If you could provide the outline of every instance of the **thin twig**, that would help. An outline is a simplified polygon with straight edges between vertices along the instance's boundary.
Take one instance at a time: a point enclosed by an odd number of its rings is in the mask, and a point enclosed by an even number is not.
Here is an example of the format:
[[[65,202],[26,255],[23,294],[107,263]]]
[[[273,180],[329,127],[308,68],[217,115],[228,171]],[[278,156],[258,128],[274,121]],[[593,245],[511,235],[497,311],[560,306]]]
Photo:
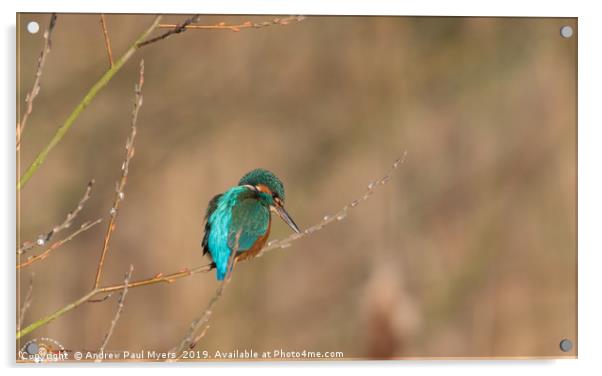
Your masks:
[[[32,295],[33,291],[34,278],[35,274],[33,272],[30,277],[29,287],[23,304],[20,309],[18,322],[17,323],[17,330],[20,330],[22,324],[25,317],[25,315],[27,311],[31,305],[33,299]]]
[[[48,28],[44,33],[44,45],[38,59],[38,63],[34,83],[32,89],[27,95],[25,99],[27,106],[26,111],[17,126],[16,134],[17,136],[16,146],[17,152],[20,148],[21,136],[26,126],[28,119],[32,112],[34,101],[40,91],[40,83],[45,63],[48,55],[51,49],[51,38],[52,32],[55,26],[57,17],[56,13],[52,13]]]
[[[190,349],[194,349],[200,340],[204,337],[211,326],[208,323],[202,330],[197,337],[194,338],[194,339],[189,346]]]
[[[292,242],[302,238],[315,232],[320,230],[327,225],[336,221],[343,220],[347,215],[350,209],[357,207],[360,203],[369,199],[377,188],[384,185],[390,180],[393,173],[399,166],[405,162],[407,151],[404,151],[402,157],[396,160],[384,176],[376,180],[369,183],[366,190],[362,196],[346,205],[333,215],[325,215],[320,222],[306,229],[300,233],[294,233],[282,240],[272,240],[258,253],[256,257],[260,257],[265,253],[272,250],[280,248],[284,249],[290,247]]]
[[[104,41],[106,50],[107,52],[109,63],[109,67],[112,68],[114,64],[113,61],[112,51],[109,37],[106,23],[105,16],[106,15],[102,14],[100,16],[100,22],[104,37]]]
[[[98,353],[103,353],[108,342],[113,333],[115,327],[121,315],[124,305],[125,298],[128,291],[128,286],[133,270],[133,265],[130,265],[129,271],[126,274],[124,280],[124,285],[126,286],[122,292],[120,298],[118,302],[118,307],[114,317],[106,334],[98,352]],[[96,361],[101,362],[100,356]]]
[[[157,16],[149,28],[145,30],[120,58],[116,61],[113,67],[106,71],[100,79],[91,87],[87,93],[60,127],[47,145],[40,152],[32,163],[20,178],[17,184],[17,192],[26,184],[41,165],[43,164],[51,150],[59,143],[83,111],[92,101],[96,96],[108,83],[122,67],[133,55],[139,47],[139,43],[147,37],[157,26],[163,16]]]
[[[144,82],[144,60],[140,60],[139,79],[138,83],[135,87],[135,97],[131,120],[131,132],[126,142],[124,160],[121,168],[122,172],[121,179],[117,182],[113,205],[110,211],[110,218],[103,244],[101,255],[98,265],[97,271],[94,284],[94,289],[99,287],[105,259],[111,237],[116,225],[115,223],[120,203],[124,198],[124,190],[127,180],[130,162],[133,157],[135,152],[134,143],[137,131],[136,124],[140,108],[143,102],[142,89]]]
[[[100,303],[105,301],[109,299],[114,293],[112,292],[110,293],[109,293],[103,297],[98,299],[90,299],[86,302],[91,303]],[[127,288],[129,288],[129,286],[124,284],[124,290]]]
[[[138,45],[139,48],[159,41],[169,38],[170,36],[184,32],[187,30],[187,26],[193,23],[197,22],[201,15],[197,14],[190,17],[180,24],[176,24],[172,25],[171,30],[168,31],[158,36],[143,42],[140,42]]]
[[[226,276],[216,290],[215,294],[209,302],[206,308],[200,317],[196,319],[191,323],[188,331],[181,341],[178,346],[177,346],[169,351],[176,354],[176,361],[182,356],[182,352],[195,346],[198,341],[203,337],[207,330],[207,328],[201,331],[201,334],[197,335],[197,332],[202,329],[209,320],[215,305],[218,302],[231,279],[236,261],[235,255],[238,251],[241,230],[236,235],[234,246],[232,251],[229,256],[226,273]]]
[[[93,222],[86,222],[82,224],[80,228],[67,237],[52,244],[48,249],[41,253],[35,256],[31,256],[25,261],[17,265],[16,268],[17,270],[30,265],[38,261],[42,260],[46,258],[55,250],[64,244],[68,242],[81,233],[89,229],[102,221],[100,218]]]
[[[94,289],[75,301],[63,307],[50,315],[36,321],[25,328],[17,332],[16,337],[18,339],[30,333],[38,328],[51,322],[68,312],[78,307],[82,304],[88,302],[98,302],[105,301],[114,292],[123,290],[127,287],[129,289],[163,283],[172,283],[179,279],[201,273],[205,273],[212,270],[212,263],[191,268],[184,268],[177,272],[165,275],[163,273],[159,273],[152,277],[139,281],[129,282],[127,285],[123,283]],[[100,299],[92,300],[90,299],[99,294],[110,294]]]
[[[206,273],[212,270],[212,263],[210,264],[206,264],[192,268],[184,268],[177,272],[168,274],[158,273],[152,277],[137,281],[131,282],[129,283],[128,288],[134,288],[151,285],[162,283],[166,283],[169,284],[174,282],[179,279],[193,275],[202,273]],[[105,293],[109,293],[123,290],[126,286],[123,284],[118,284],[99,288],[99,292]]]
[[[61,231],[70,227],[73,221],[79,213],[83,208],[85,203],[89,200],[94,182],[92,179],[88,184],[85,191],[83,196],[78,203],[75,209],[68,213],[65,219],[62,223],[55,226],[48,233],[41,234],[37,237],[35,241],[30,240],[23,243],[21,247],[17,250],[17,254],[21,254],[36,246],[42,246],[49,242],[53,236]]]
[[[288,25],[292,21],[300,22],[306,18],[303,16],[290,16],[283,18],[276,18],[270,21],[254,23],[250,21],[247,21],[241,24],[237,24],[229,25],[224,22],[219,23],[214,25],[203,25],[191,24],[184,26],[186,29],[207,30],[227,30],[237,32],[242,29],[255,28],[260,28],[272,26],[277,25]],[[161,24],[157,27],[162,28],[173,28],[179,26],[175,24]]]

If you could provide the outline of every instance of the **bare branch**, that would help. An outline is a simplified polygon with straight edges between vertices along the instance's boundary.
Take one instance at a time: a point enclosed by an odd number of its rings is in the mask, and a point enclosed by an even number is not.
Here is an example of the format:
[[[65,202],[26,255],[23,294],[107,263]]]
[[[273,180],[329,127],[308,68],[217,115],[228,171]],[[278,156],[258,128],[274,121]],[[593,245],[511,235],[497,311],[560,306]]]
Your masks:
[[[129,283],[128,288],[133,288],[157,284],[160,283],[172,283],[179,279],[193,275],[208,272],[212,270],[214,264],[210,263],[211,264],[206,264],[192,268],[183,268],[177,272],[168,274],[158,273],[152,277],[137,281],[131,282]],[[100,288],[99,289],[98,293],[109,293],[123,290],[125,287],[124,283]]]
[[[187,30],[188,25],[197,22],[201,15],[197,14],[190,17],[180,24],[176,25],[174,24],[170,30],[158,36],[142,42],[137,45],[138,48],[160,41],[169,38],[170,36],[184,32]]]
[[[211,326],[207,324],[208,325],[205,325],[201,332],[196,336],[190,344],[189,347],[190,349],[194,349],[195,348],[197,343],[204,337]]]
[[[91,303],[100,303],[105,301],[109,299],[115,293],[111,292],[109,293],[103,297],[98,299],[90,299],[86,302]],[[127,288],[129,288],[129,282],[128,285],[122,285],[124,286],[124,290]]]
[[[25,317],[25,315],[27,311],[31,305],[33,299],[32,295],[33,291],[34,276],[36,275],[33,272],[30,277],[29,287],[23,304],[20,309],[19,316],[17,324],[17,330],[20,330],[22,324]]]
[[[55,226],[49,232],[39,235],[35,241],[27,241],[23,243],[21,247],[17,250],[17,254],[22,254],[32,248],[36,246],[42,246],[49,242],[53,236],[61,231],[70,227],[73,221],[79,213],[83,208],[85,203],[87,202],[91,195],[91,191],[95,181],[91,180],[88,184],[83,196],[78,203],[77,207],[75,209],[68,213],[65,219],[62,223]]]
[[[146,286],[162,283],[172,283],[178,279],[201,273],[209,272],[212,268],[212,263],[189,269],[185,267],[178,272],[166,275],[159,273],[153,277],[140,281],[130,282],[126,285],[125,283],[100,288],[96,288],[87,293],[75,301],[63,307],[51,314],[36,321],[25,328],[17,331],[16,338],[18,339],[30,333],[38,328],[47,324],[87,302],[101,302],[107,300],[114,292],[123,290],[127,287],[128,289]],[[109,294],[101,299],[90,299],[99,294]]]
[[[110,211],[110,218],[106,234],[104,239],[102,251],[98,266],[93,288],[95,289],[99,287],[105,259],[112,234],[116,226],[115,222],[120,204],[124,198],[124,190],[127,180],[130,162],[133,157],[135,152],[134,143],[137,131],[136,124],[140,108],[143,102],[142,89],[144,82],[144,60],[140,60],[139,79],[138,83],[135,87],[135,97],[131,120],[131,132],[126,142],[125,149],[125,154],[123,163],[121,167],[122,173],[120,180],[116,183],[116,190],[113,205]]]
[[[183,26],[185,29],[202,30],[227,30],[237,32],[243,29],[254,28],[260,28],[278,25],[288,25],[291,21],[296,22],[304,21],[305,16],[290,16],[283,18],[276,18],[271,21],[269,21],[254,23],[250,21],[247,21],[241,24],[228,25],[224,21],[214,25],[205,25],[191,24]],[[176,24],[159,24],[158,28],[174,28],[179,26]]]
[[[395,170],[402,164],[405,162],[407,151],[404,151],[402,157],[396,160],[386,174],[380,178],[369,183],[366,190],[362,196],[346,205],[333,215],[325,215],[321,221],[314,225],[306,229],[301,233],[294,233],[282,240],[272,240],[258,253],[256,257],[260,257],[266,252],[276,249],[281,248],[283,249],[291,246],[291,242],[295,241],[320,230],[327,225],[337,221],[343,220],[347,215],[350,209],[357,207],[360,203],[369,199],[377,188],[386,184],[390,179]]]
[[[48,257],[51,253],[53,251],[57,249],[64,244],[68,242],[81,233],[89,229],[102,221],[100,218],[93,222],[86,222],[76,231],[67,237],[63,239],[52,244],[48,249],[41,253],[35,256],[31,256],[27,258],[27,260],[17,265],[16,268],[18,270],[22,268],[30,265],[36,262],[44,259]]]
[[[130,265],[129,271],[125,274],[124,283],[125,287],[121,294],[120,298],[118,302],[118,308],[113,319],[111,323],[108,331],[106,334],[98,352],[103,353],[109,340],[113,333],[115,327],[121,315],[124,305],[125,298],[128,291],[128,286],[133,270],[133,265]],[[96,361],[101,362],[100,356]]]
[[[25,113],[17,125],[16,136],[17,134],[16,148],[19,152],[20,146],[21,136],[25,128],[28,119],[32,112],[34,101],[40,91],[40,83],[45,63],[51,48],[51,38],[52,32],[55,26],[57,17],[56,13],[52,13],[48,28],[44,33],[44,45],[38,59],[38,64],[35,78],[33,86],[31,90],[27,95],[25,100],[27,105]]]
[[[112,68],[114,64],[113,59],[112,51],[109,37],[106,22],[104,13],[100,15],[100,20],[101,28],[103,32],[105,47],[107,52],[109,63],[109,67]]]

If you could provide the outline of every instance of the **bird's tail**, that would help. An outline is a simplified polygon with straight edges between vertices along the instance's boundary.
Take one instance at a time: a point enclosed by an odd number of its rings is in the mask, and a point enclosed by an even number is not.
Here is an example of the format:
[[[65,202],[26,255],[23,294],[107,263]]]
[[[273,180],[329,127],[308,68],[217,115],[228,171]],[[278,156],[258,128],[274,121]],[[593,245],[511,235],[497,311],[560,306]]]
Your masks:
[[[224,280],[226,273],[226,269],[221,270],[221,268],[217,268],[216,271],[217,280],[220,281]]]

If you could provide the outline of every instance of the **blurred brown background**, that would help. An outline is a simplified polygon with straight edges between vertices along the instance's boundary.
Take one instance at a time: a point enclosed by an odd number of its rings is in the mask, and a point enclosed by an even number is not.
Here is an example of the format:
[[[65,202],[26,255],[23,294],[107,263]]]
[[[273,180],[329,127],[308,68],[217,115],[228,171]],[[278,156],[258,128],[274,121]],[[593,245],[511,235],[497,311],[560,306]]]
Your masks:
[[[566,40],[558,33],[562,24],[576,26],[576,19],[378,17],[310,17],[300,23],[238,32],[193,30],[140,50],[88,107],[20,195],[20,241],[27,240],[59,223],[78,201],[89,179],[97,179],[91,200],[73,225],[103,216],[105,221],[18,275],[23,298],[31,273],[35,273],[34,301],[25,319],[25,326],[85,294],[92,286],[128,132],[139,59],[145,58],[144,104],[140,112],[136,150],[103,277],[104,284],[121,282],[130,264],[135,265],[133,280],[206,263],[200,252],[204,209],[212,196],[235,184],[246,171],[259,166],[273,170],[285,182],[288,209],[300,227],[308,227],[362,194],[368,182],[381,176],[406,149],[407,159],[388,184],[343,220],[286,248],[238,267],[233,280],[213,314],[209,329],[198,350],[274,350],[343,351],[346,357],[562,356],[557,343],[565,337],[576,342],[576,35]],[[38,99],[22,140],[22,173],[89,88],[108,67],[98,15],[59,15]],[[202,312],[217,286],[214,273],[130,291],[108,350],[167,350],[178,343],[192,320]],[[116,309],[116,297],[102,303],[84,305],[24,338],[52,337],[71,349],[98,349]],[[31,86],[49,14],[22,14],[19,33],[20,104]],[[106,15],[115,59],[154,19],[148,15]],[[203,16],[202,24],[270,20],[274,17]],[[288,235],[291,231],[278,219],[272,228],[272,240]],[[34,36],[24,30],[29,20],[39,21],[42,30]],[[171,15],[163,22],[180,22],[186,17]]]

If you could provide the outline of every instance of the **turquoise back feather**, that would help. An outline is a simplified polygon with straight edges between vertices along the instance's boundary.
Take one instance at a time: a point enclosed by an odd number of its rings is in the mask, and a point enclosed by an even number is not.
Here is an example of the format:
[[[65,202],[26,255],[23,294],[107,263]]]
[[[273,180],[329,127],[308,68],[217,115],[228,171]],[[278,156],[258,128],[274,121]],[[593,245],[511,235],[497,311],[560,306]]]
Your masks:
[[[244,186],[238,186],[230,189],[220,196],[216,196],[215,201],[212,200],[208,209],[206,231],[203,243],[205,250],[208,250],[216,266],[218,280],[223,280],[227,272],[228,262],[232,251],[236,246],[236,237],[240,233],[237,250],[243,252],[251,248],[260,236],[264,236],[268,229],[270,220],[269,204],[262,195]]]

